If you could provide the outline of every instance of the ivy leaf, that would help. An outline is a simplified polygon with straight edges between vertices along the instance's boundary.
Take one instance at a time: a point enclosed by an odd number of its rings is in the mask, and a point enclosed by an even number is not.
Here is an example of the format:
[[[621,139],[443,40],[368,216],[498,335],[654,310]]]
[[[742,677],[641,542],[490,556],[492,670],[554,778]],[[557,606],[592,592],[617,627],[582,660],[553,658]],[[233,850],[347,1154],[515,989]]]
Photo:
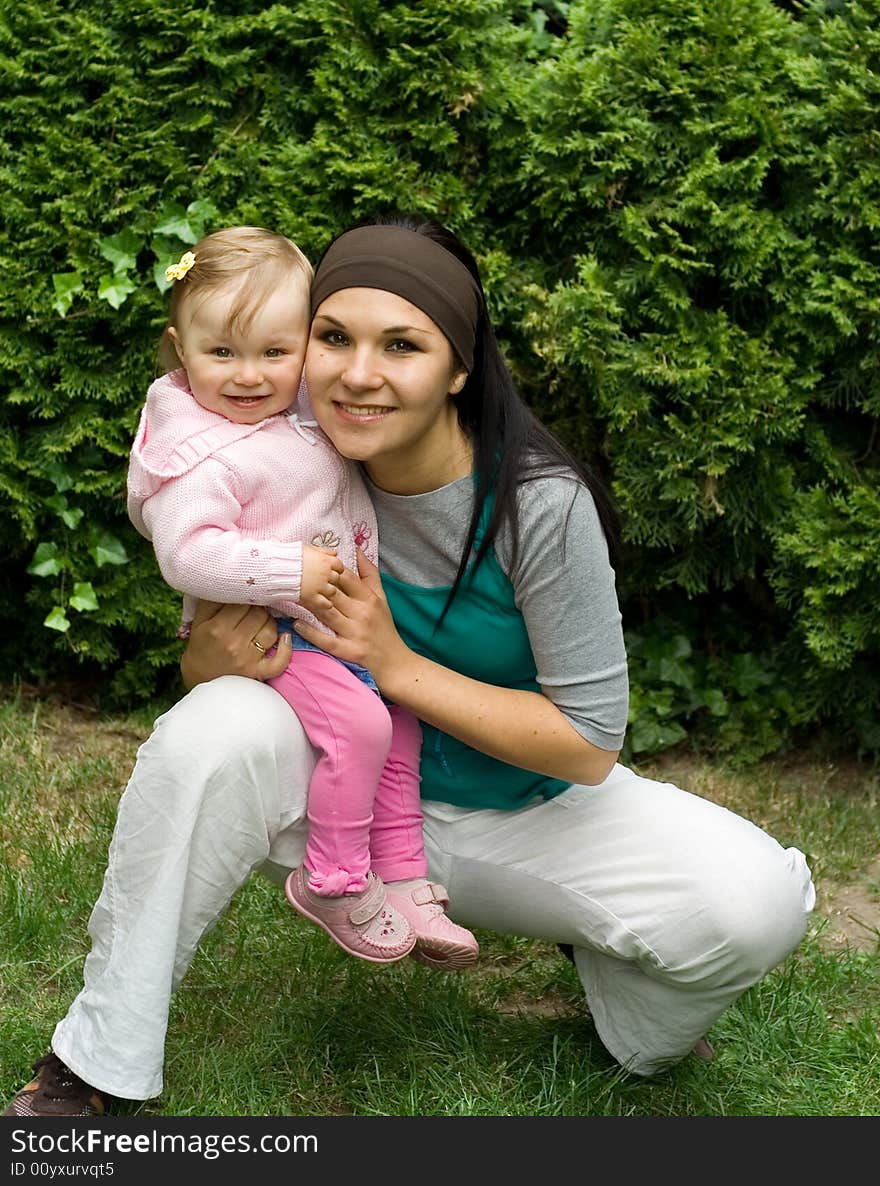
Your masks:
[[[27,570],[30,574],[42,577],[47,577],[57,575],[63,569],[64,565],[59,553],[58,547],[55,543],[41,542],[37,547],[32,561]]]
[[[98,537],[89,549],[89,553],[100,568],[106,564],[121,565],[126,563],[128,559],[127,553],[122,543],[113,536],[105,532]]]
[[[197,199],[190,203],[187,208],[191,227],[198,232],[198,239],[203,236],[206,224],[218,218],[220,212],[209,199]]]
[[[165,275],[166,269],[170,266],[177,263],[179,259],[179,254],[175,253],[158,257],[156,262],[153,267],[152,272],[153,278],[159,291],[163,293],[171,287],[174,282],[168,280]]]
[[[675,722],[661,723],[655,720],[644,719],[637,722],[631,731],[630,738],[633,752],[657,752],[669,747],[684,739],[687,735],[684,729]]]
[[[173,204],[163,209],[159,222],[154,229],[154,233],[162,235],[171,235],[189,245],[195,244],[200,237],[187,212],[181,205]]]
[[[75,530],[83,518],[84,513],[82,509],[73,507],[68,507],[59,514],[62,520],[69,529]]]
[[[152,268],[152,275],[158,289],[163,293],[169,289],[173,282],[165,279],[165,269],[169,266],[178,262],[182,253],[178,239],[154,233],[151,244],[151,249],[155,257],[155,261]]]
[[[694,685],[694,673],[692,668],[687,667],[672,657],[663,656],[659,664],[659,677],[662,683],[670,683],[680,687],[691,689]]]
[[[171,204],[162,210],[158,224],[154,228],[154,234],[173,236],[190,246],[195,243],[203,236],[206,223],[218,217],[218,209],[208,199],[196,199],[185,208],[178,204]]]
[[[59,516],[68,528],[72,530],[76,528],[83,517],[84,512],[78,508],[70,507],[65,496],[60,493],[49,497],[45,501],[45,505]]]
[[[63,608],[59,606],[55,606],[44,620],[43,625],[49,628],[63,633],[70,629],[70,621],[66,616]]]
[[[761,687],[769,684],[774,679],[772,675],[753,653],[748,652],[735,656],[731,665],[731,677],[733,686],[738,694],[744,698],[751,696]]]
[[[91,582],[78,582],[74,584],[73,591],[69,599],[69,605],[78,611],[89,611],[98,609],[98,600]]]
[[[729,711],[727,700],[720,689],[707,689],[704,694],[704,702],[711,715],[715,717],[720,717],[727,716]]]
[[[144,239],[128,227],[118,233],[100,240],[98,245],[102,257],[111,263],[115,273],[128,271],[137,268],[137,256],[143,245]]]
[[[81,274],[77,271],[67,273],[55,273],[52,277],[55,296],[53,307],[61,317],[65,316],[76,295],[83,291],[83,283]]]
[[[99,282],[98,297],[107,301],[113,308],[118,309],[138,285],[127,275],[123,273],[115,273],[111,275],[104,275]]]
[[[55,461],[50,464],[46,469],[46,475],[53,484],[57,492],[62,493],[72,487],[74,479],[70,474],[59,462]]]

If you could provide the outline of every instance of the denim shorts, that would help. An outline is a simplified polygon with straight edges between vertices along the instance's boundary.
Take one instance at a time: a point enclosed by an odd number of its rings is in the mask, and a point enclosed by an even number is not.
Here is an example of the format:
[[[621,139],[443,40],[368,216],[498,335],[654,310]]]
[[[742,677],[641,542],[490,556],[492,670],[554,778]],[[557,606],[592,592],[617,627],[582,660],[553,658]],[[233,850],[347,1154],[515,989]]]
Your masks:
[[[313,644],[298,634],[293,628],[293,622],[290,618],[283,617],[276,619],[276,624],[279,634],[286,632],[291,635],[293,651],[302,650],[328,654],[323,648]],[[380,695],[378,687],[370,671],[362,666],[331,655],[328,656],[348,669],[363,683],[378,695]]]

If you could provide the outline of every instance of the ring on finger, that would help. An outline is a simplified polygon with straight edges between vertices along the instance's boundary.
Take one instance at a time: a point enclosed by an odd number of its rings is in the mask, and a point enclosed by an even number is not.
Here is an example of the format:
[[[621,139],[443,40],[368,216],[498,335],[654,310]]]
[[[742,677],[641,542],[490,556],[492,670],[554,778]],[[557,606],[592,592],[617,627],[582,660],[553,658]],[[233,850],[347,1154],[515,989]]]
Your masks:
[[[255,638],[251,640],[252,645],[256,647],[261,653],[265,654],[268,648]]]

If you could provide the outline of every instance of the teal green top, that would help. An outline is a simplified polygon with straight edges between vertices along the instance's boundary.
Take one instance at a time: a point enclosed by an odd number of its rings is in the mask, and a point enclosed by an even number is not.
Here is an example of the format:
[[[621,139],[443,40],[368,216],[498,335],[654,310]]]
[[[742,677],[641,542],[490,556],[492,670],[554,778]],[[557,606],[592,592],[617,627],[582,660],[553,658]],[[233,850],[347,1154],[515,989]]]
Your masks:
[[[383,587],[399,634],[413,651],[466,676],[497,686],[540,692],[534,660],[523,618],[516,606],[512,584],[491,549],[476,569],[472,560],[440,629],[435,629],[450,591],[450,586],[423,588],[382,574]],[[432,726],[422,723],[421,797],[470,808],[518,809],[536,797],[551,798],[568,788],[569,783],[515,767],[476,750]],[[473,550],[478,548],[491,512],[491,500],[486,501]]]

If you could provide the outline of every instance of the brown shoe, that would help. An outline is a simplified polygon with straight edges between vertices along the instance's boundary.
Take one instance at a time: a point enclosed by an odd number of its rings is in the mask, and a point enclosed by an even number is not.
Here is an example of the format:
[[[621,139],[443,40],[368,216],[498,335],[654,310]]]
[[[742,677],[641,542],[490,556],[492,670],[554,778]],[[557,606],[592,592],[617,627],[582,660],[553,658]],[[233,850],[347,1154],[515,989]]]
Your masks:
[[[53,1116],[80,1117],[100,1116],[105,1113],[110,1097],[87,1084],[69,1069],[51,1050],[32,1065],[36,1077],[16,1095],[4,1113],[5,1116],[26,1117]]]

